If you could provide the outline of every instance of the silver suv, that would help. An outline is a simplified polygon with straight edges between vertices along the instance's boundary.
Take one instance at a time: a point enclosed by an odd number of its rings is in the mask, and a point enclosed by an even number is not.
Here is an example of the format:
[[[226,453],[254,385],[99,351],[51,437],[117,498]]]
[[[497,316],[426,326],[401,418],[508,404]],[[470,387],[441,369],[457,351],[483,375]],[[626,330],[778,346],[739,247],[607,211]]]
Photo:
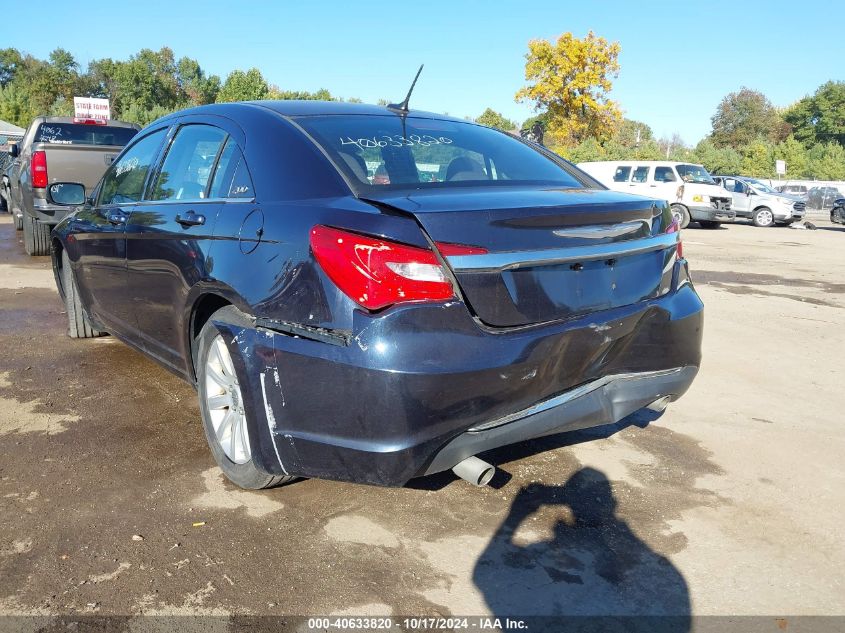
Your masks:
[[[766,227],[776,224],[785,226],[802,219],[805,214],[806,203],[794,196],[777,192],[762,181],[752,178],[736,176],[713,176],[715,180],[731,193],[732,199],[731,209],[735,211],[737,218],[750,218],[755,226]]]

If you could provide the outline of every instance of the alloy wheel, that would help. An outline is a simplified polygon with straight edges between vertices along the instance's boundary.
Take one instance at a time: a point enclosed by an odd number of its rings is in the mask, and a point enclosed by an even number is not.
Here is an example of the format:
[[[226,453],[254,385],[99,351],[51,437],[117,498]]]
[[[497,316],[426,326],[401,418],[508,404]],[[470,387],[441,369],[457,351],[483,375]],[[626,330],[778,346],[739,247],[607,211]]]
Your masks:
[[[217,334],[211,343],[205,365],[205,396],[209,415],[217,440],[225,455],[235,464],[243,464],[250,461],[251,455],[249,436],[243,404],[243,399],[229,351],[221,335]]]

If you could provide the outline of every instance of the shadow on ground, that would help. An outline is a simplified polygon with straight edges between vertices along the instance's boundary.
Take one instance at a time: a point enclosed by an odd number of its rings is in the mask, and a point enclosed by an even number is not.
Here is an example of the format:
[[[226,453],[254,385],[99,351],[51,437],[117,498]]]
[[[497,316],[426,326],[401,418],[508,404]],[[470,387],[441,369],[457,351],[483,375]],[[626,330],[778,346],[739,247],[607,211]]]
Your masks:
[[[475,566],[472,578],[493,614],[502,618],[523,614],[547,616],[558,615],[573,619],[566,630],[591,631],[689,631],[690,601],[687,582],[668,559],[649,548],[616,513],[617,505],[609,480],[601,471],[591,468],[580,468],[562,486],[529,484],[517,493],[506,518],[498,528]],[[561,516],[553,525],[551,537],[538,537],[531,529],[531,517],[549,506]],[[541,620],[533,623],[532,630],[558,630],[562,622]]]

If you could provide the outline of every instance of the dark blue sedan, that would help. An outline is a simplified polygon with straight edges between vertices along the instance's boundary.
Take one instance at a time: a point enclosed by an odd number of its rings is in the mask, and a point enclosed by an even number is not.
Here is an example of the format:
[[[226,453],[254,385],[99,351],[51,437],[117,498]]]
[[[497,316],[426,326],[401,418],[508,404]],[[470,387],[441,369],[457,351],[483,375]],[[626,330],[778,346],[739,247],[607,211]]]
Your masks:
[[[540,436],[616,422],[644,406],[660,410],[687,390],[699,369],[703,306],[690,282],[676,224],[665,201],[615,193],[541,147],[476,124],[429,113],[355,104],[287,101],[210,105],[175,113],[149,125],[121,152],[92,193],[71,182],[51,185],[52,202],[79,207],[52,232],[55,277],[67,307],[70,337],[92,337],[108,332],[197,386],[205,431],[215,459],[232,482],[247,488],[269,487],[301,476],[399,486],[416,477],[450,469],[475,484],[487,483],[494,468],[475,456],[497,447]]]

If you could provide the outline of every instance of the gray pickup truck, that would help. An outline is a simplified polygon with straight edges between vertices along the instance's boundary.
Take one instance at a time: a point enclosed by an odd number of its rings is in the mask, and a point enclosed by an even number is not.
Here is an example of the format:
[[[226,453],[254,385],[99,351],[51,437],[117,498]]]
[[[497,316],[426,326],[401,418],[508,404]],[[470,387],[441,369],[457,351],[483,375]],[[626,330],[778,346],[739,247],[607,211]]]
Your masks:
[[[10,154],[14,160],[9,176],[8,189],[10,209],[15,218],[16,228],[23,230],[25,251],[30,255],[47,255],[50,251],[50,232],[69,212],[69,207],[54,204],[48,194],[49,184],[56,182],[76,182],[84,184],[87,192],[93,190],[107,168],[121,150],[140,129],[139,125],[118,121],[106,121],[82,120],[65,117],[37,117],[30,125],[19,144],[11,147]]]

